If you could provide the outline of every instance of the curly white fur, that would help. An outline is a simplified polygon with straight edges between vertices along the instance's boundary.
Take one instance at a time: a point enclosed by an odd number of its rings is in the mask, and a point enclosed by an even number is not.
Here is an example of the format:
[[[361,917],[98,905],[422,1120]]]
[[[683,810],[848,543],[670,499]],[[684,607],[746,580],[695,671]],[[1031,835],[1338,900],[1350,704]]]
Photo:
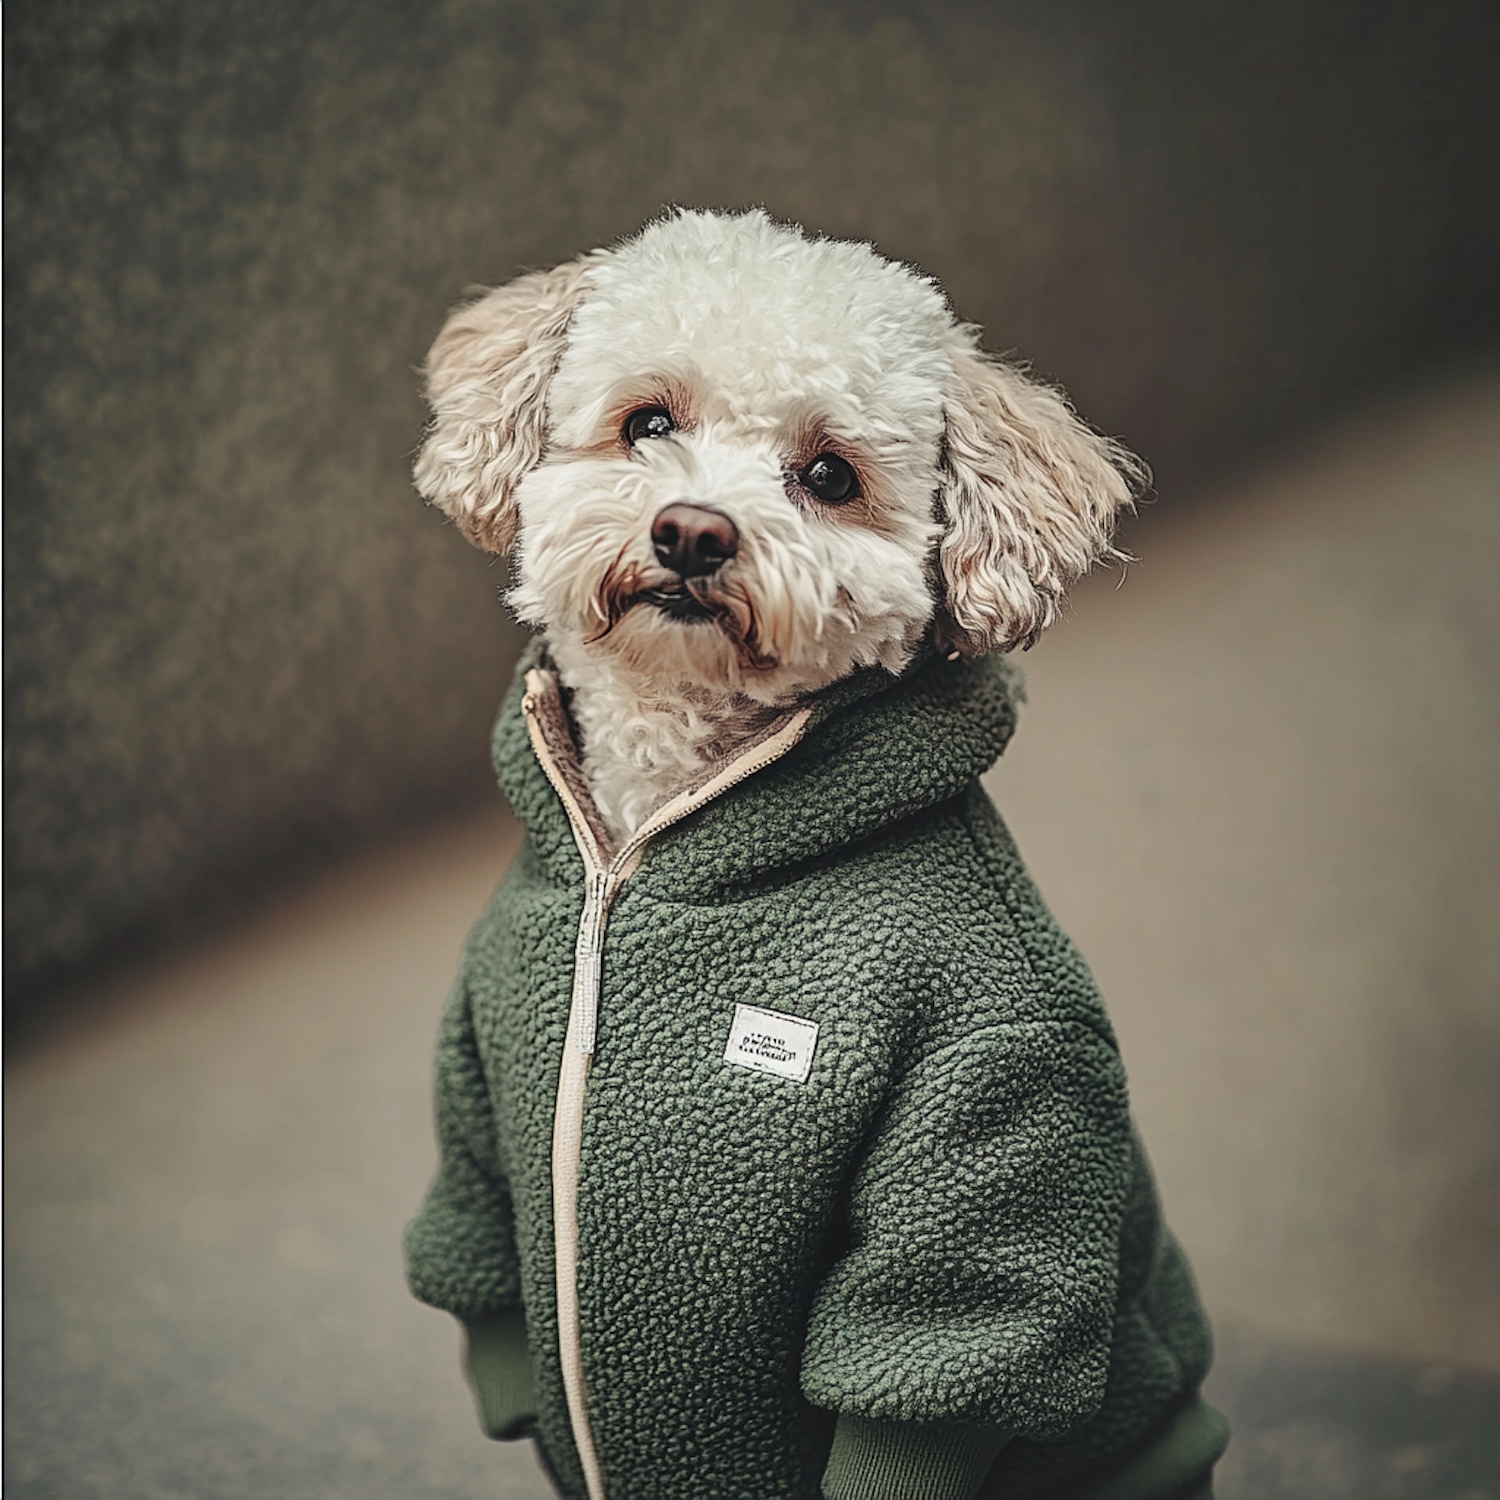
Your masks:
[[[516,281],[457,309],[429,353],[426,385],[435,416],[415,468],[417,487],[480,545],[503,552],[518,538],[517,585],[508,600],[522,620],[543,630],[571,698],[588,777],[605,820],[623,838],[659,803],[784,706],[870,664],[898,672],[926,633],[968,655],[1029,643],[1057,616],[1068,585],[1111,550],[1112,525],[1143,471],[1126,452],[1081,424],[1060,395],[978,352],[977,330],[955,322],[936,284],[860,244],[809,238],[757,211],[740,215],[676,212],[619,246]],[[689,584],[712,618],[685,621],[650,602],[651,591],[683,586],[653,551],[652,522],[668,504],[705,506],[734,522],[739,548],[720,569]],[[818,452],[835,452],[857,471],[860,496],[840,506],[821,503],[796,477]],[[644,406],[670,410],[676,430],[632,445],[621,436],[624,420]]]

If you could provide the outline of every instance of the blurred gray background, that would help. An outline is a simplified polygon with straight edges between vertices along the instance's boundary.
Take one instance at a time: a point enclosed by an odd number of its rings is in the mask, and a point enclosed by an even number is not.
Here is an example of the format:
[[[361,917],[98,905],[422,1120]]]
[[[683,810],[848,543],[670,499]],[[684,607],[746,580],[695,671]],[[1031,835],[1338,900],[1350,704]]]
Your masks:
[[[1491,3],[1031,3],[267,3],[12,0],[6,8],[5,746],[7,1493],[29,1500],[545,1495],[526,1449],[486,1444],[472,1428],[447,1322],[404,1299],[396,1242],[431,1167],[426,1052],[460,940],[519,837],[489,781],[486,732],[520,639],[495,597],[505,575],[417,502],[406,473],[423,419],[413,367],[461,291],[628,233],[667,203],[746,206],[864,239],[941,277],[958,311],[1070,390],[1083,414],[1152,461],[1161,497],[1127,531],[1140,566],[1095,580],[1027,661],[1031,706],[991,784],[1048,896],[1105,984],[1168,1206],[1221,1328],[1213,1394],[1236,1424],[1221,1500],[1500,1500],[1500,780],[1500,275],[1500,8]]]
[[[943,3],[542,3],[538,0],[220,3],[216,0],[15,0],[7,9],[6,936],[12,994],[39,991],[117,944],[241,895],[286,865],[475,794],[485,783],[484,730],[515,646],[493,594],[503,577],[413,499],[406,468],[423,419],[412,368],[460,292],[628,233],[665,204],[757,204],[832,234],[862,237],[941,276],[958,310],[1066,385],[1087,417],[1148,456],[1173,507],[1191,486],[1453,349],[1493,342],[1499,323],[1494,5],[1451,1],[1418,7],[1350,0]]]

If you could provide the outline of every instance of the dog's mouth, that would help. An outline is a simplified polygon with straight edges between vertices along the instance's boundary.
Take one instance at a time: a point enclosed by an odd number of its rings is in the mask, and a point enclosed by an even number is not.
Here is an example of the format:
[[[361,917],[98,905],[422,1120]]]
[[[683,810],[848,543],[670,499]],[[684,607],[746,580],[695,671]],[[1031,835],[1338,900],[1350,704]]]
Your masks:
[[[762,673],[778,665],[764,641],[761,622],[754,601],[742,582],[722,570],[698,579],[669,578],[652,587],[642,587],[647,581],[639,567],[628,562],[624,550],[606,572],[597,595],[599,626],[585,641],[589,646],[602,642],[631,610],[644,605],[671,621],[695,627],[706,624],[718,627],[732,642],[742,670]]]
[[[684,583],[674,587],[645,590],[636,595],[636,602],[647,603],[674,621],[690,623],[703,623],[714,622],[720,614],[708,606]]]

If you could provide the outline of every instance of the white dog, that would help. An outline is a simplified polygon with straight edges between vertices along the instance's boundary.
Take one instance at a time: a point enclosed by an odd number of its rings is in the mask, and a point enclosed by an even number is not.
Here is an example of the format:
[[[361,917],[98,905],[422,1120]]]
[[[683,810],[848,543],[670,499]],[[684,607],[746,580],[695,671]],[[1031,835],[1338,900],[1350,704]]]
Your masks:
[[[570,699],[593,797],[616,838],[624,838],[677,789],[760,727],[769,713],[875,662],[897,672],[930,630],[942,650],[974,655],[1028,645],[1058,616],[1068,586],[1112,551],[1110,532],[1144,473],[1127,451],[1081,424],[1062,395],[978,349],[978,330],[955,320],[935,283],[857,243],[812,239],[765,216],[675,212],[628,242],[488,292],[454,312],[428,357],[427,391],[435,416],[415,469],[417,488],[480,546],[503,553],[520,539],[512,606],[523,622],[542,629]]]
[[[1057,617],[1068,585],[1104,556],[1142,467],[1075,417],[1062,396],[982,352],[932,282],[860,245],[812,239],[761,214],[674,213],[623,244],[485,294],[454,313],[433,347],[426,375],[435,416],[415,469],[420,490],[484,548],[518,551],[512,608],[545,635],[496,724],[496,770],[529,836],[468,945],[437,1048],[441,1169],[406,1239],[413,1292],[462,1320],[482,1425],[495,1438],[534,1437],[562,1495],[578,1500],[877,1500],[1109,1495],[1205,1500],[1228,1429],[1197,1396],[1210,1346],[1185,1260],[1161,1222],[1109,1024],[1085,966],[1047,912],[979,781],[1014,724],[1014,685],[1003,663],[960,660],[1029,644]]]

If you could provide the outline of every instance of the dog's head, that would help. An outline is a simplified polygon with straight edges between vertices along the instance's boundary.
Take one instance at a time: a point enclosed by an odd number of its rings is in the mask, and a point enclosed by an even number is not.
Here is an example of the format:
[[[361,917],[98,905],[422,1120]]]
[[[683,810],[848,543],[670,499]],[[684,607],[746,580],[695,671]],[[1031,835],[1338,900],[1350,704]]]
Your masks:
[[[976,329],[956,322],[934,283],[856,243],[811,239],[756,212],[737,216],[681,211],[621,245],[492,290],[456,310],[432,347],[425,374],[434,417],[415,466],[417,488],[481,546],[502,553],[518,541],[517,585],[509,600],[523,620],[618,661],[658,684],[730,689],[767,703],[824,686],[865,664],[900,668],[929,629],[943,648],[973,654],[1028,645],[1058,616],[1068,586],[1110,550],[1112,527],[1142,470],[1126,452],[1081,424],[1060,394],[979,351]]]

